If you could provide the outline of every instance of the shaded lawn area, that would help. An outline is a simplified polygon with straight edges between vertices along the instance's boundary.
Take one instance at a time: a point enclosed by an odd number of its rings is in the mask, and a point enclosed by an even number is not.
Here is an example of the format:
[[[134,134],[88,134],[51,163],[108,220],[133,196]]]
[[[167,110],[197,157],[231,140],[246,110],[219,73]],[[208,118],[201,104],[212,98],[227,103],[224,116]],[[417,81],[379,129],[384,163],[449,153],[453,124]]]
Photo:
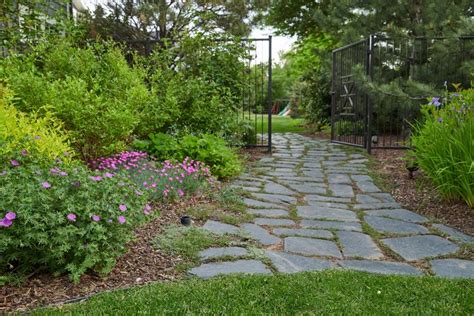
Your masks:
[[[432,277],[384,276],[360,272],[331,270],[331,271],[269,276],[234,276],[218,278],[205,281],[194,279],[173,283],[160,283],[137,288],[106,293],[96,296],[85,302],[54,309],[35,310],[35,315],[81,314],[86,315],[98,314],[117,315],[146,314],[150,315],[165,314],[277,314],[366,314],[474,314],[474,280],[454,280]]]
[[[303,118],[292,118],[288,116],[286,117],[281,117],[277,115],[272,115],[272,133],[284,133],[291,132],[298,133],[307,131],[307,128],[304,127],[305,122]],[[266,115],[263,120],[263,132],[268,132],[268,118]],[[259,124],[261,122],[259,117]]]

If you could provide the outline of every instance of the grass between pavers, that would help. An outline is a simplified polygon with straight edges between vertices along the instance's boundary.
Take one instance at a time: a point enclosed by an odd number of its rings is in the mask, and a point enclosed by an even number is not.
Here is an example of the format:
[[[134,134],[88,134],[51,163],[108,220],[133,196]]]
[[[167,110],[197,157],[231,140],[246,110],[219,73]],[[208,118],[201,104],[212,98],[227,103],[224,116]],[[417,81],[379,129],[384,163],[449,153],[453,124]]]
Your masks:
[[[273,114],[272,119],[272,133],[287,133],[291,132],[298,133],[307,132],[309,128],[305,127],[305,123],[304,119],[300,118],[282,117]],[[268,118],[266,115],[263,120],[263,131],[265,134],[268,130]]]
[[[291,315],[300,314],[356,314],[363,315],[386,314],[393,315],[416,314],[425,315],[438,314],[451,314],[468,315],[474,313],[474,280],[454,280],[432,277],[384,276],[352,271],[328,270],[328,271],[269,276],[232,276],[217,278],[205,281],[194,279],[172,283],[159,283],[132,289],[105,293],[96,296],[85,302],[58,308],[35,310],[32,315],[125,315],[142,314],[147,315],[180,314],[243,314],[247,315],[266,314]]]

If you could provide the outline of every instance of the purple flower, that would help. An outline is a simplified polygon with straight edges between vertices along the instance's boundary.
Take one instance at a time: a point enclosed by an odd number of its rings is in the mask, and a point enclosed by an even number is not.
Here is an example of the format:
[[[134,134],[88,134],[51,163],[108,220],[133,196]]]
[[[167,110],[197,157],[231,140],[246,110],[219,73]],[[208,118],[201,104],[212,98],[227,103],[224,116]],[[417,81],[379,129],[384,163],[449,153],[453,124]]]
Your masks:
[[[2,170],[4,171],[0,172],[0,176],[3,176],[7,174],[7,171],[6,170]]]
[[[149,215],[152,209],[150,205],[148,204],[146,204],[144,209],[144,213],[145,215]]]
[[[442,123],[443,122],[443,118],[440,117],[436,120],[440,123]]]
[[[436,106],[434,107],[439,107],[441,104],[439,100],[441,99],[438,97],[433,97],[431,101],[430,100],[430,104]]]
[[[16,167],[20,165],[20,163],[16,160],[11,160],[10,162],[13,167]]]
[[[59,174],[61,175],[59,176],[68,176],[68,173],[67,173],[63,171],[62,170]]]
[[[98,181],[97,182],[102,180],[102,177],[100,176],[91,176],[90,179],[94,181]]]
[[[126,211],[127,210],[127,206],[123,204],[120,204],[119,206],[119,210],[122,211]]]
[[[115,175],[112,173],[107,172],[103,175],[108,178],[111,178]]]
[[[101,217],[97,215],[92,215],[91,218],[93,221],[97,222],[101,220]]]
[[[75,222],[77,217],[76,216],[75,214],[71,213],[70,212],[67,216],[67,219],[72,222]]]
[[[21,153],[23,156],[27,156],[28,155],[28,151],[25,149],[24,148],[21,152]]]
[[[35,140],[39,140],[42,138],[39,136],[35,136],[34,138]]]
[[[8,212],[5,216],[5,219],[12,221],[16,218],[16,213],[12,212]]]
[[[119,216],[118,219],[118,221],[120,224],[124,224],[126,222],[126,218],[123,216]]]
[[[0,221],[0,227],[9,227],[11,226],[13,222],[10,220],[6,218],[5,218],[1,220]]]
[[[51,188],[51,184],[49,182],[45,181],[46,182],[42,182],[42,187],[46,189],[47,189]]]
[[[80,187],[81,186],[81,182],[80,181],[76,181],[71,184],[75,187]]]

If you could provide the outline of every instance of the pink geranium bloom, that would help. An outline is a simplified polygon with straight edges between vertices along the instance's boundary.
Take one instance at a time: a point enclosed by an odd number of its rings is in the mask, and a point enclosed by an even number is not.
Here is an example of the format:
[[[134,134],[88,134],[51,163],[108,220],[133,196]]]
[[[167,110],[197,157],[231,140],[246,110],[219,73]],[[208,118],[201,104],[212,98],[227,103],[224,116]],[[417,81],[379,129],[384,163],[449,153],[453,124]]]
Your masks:
[[[181,197],[184,196],[184,191],[180,189],[176,190],[178,191],[178,195]]]
[[[11,226],[13,222],[10,220],[6,218],[5,218],[1,220],[0,221],[0,227],[9,227]]]
[[[16,213],[12,212],[8,212],[5,216],[5,219],[12,221],[16,218]]]
[[[103,175],[108,178],[112,178],[114,175],[115,174],[111,173],[108,172]]]
[[[93,221],[97,222],[101,220],[101,217],[97,215],[92,215],[91,217]]]
[[[75,222],[77,218],[75,214],[71,213],[70,212],[67,216],[67,219],[72,222]]]
[[[90,179],[94,181],[98,181],[97,182],[102,180],[102,177],[100,176],[91,176]]]
[[[24,148],[21,152],[21,153],[23,156],[27,156],[28,155],[28,151],[25,149]]]
[[[120,224],[124,224],[126,222],[126,218],[123,216],[119,216],[118,219],[118,221]]]
[[[46,182],[42,182],[42,187],[46,189],[47,189],[51,188],[51,184],[49,182],[45,181]]]
[[[127,210],[127,206],[123,204],[120,204],[119,206],[119,210],[122,211],[126,211]]]
[[[16,160],[11,160],[10,162],[13,167],[16,167],[20,165],[20,163]]]

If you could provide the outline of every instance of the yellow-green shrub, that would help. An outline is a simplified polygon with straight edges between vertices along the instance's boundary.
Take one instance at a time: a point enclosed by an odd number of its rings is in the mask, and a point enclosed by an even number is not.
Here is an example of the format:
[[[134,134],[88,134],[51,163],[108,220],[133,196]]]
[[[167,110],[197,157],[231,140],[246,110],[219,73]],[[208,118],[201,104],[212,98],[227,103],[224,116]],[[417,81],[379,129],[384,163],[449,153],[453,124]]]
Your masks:
[[[51,161],[57,158],[61,159],[65,162],[71,162],[72,150],[69,145],[67,135],[62,131],[60,122],[56,121],[49,113],[40,118],[33,114],[27,115],[19,111],[12,105],[13,99],[13,93],[7,88],[0,84],[0,160],[13,159],[14,154],[21,150],[25,150],[34,155],[38,161]]]

